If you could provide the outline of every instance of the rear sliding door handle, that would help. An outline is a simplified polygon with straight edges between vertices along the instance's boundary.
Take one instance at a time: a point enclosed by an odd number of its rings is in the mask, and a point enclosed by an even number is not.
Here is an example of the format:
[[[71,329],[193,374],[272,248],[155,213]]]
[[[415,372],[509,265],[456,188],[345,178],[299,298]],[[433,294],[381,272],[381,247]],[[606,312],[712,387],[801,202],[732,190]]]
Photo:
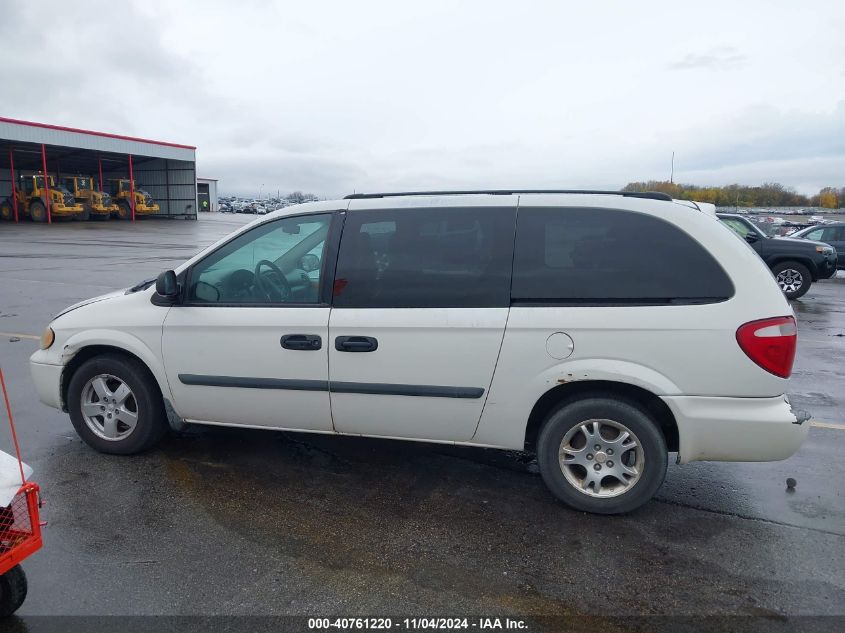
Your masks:
[[[290,350],[311,351],[315,351],[321,349],[322,343],[320,335],[300,334],[289,334],[281,337],[280,342],[282,348]]]
[[[375,351],[378,347],[378,342],[376,338],[364,336],[338,336],[335,340],[335,350],[343,352],[370,352]]]

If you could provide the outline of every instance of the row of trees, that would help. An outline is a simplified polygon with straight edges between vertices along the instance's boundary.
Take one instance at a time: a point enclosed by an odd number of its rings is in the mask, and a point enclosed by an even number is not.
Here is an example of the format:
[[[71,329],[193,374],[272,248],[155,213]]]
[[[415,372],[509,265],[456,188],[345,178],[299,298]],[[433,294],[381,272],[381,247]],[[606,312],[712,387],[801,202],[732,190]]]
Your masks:
[[[809,196],[797,193],[793,188],[776,183],[765,183],[760,186],[750,186],[735,184],[718,187],[705,187],[687,184],[672,183],[667,181],[629,182],[622,190],[627,191],[658,191],[666,193],[677,199],[684,199],[712,203],[718,206],[760,207],[807,206],[830,208],[845,208],[845,187],[841,188],[828,187],[821,189],[817,195]]]
[[[298,204],[306,202],[317,201],[318,197],[312,193],[304,193],[300,191],[295,191],[284,197],[285,201],[291,204]]]

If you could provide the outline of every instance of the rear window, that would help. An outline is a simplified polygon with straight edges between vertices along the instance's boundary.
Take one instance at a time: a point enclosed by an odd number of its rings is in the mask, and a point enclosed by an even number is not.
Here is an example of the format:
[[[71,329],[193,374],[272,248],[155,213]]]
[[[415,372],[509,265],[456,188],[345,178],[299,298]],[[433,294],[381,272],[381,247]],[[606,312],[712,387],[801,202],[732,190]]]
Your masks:
[[[652,216],[623,210],[586,208],[520,208],[518,215],[512,293],[513,302],[563,304],[623,304],[708,303],[721,301],[733,296],[733,285],[725,272],[708,251],[688,234],[668,222]]]

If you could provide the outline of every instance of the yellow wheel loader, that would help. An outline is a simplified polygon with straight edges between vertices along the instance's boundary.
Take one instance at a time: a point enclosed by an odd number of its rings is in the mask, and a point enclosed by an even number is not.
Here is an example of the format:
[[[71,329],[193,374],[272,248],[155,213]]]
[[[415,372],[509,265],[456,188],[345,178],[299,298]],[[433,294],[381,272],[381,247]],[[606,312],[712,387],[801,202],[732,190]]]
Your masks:
[[[113,179],[109,180],[111,197],[115,201],[118,208],[116,215],[119,219],[127,220],[132,218],[131,198],[132,182],[128,179]],[[154,202],[151,195],[147,192],[138,188],[136,183],[134,190],[135,200],[135,215],[148,215],[157,213],[160,208],[158,204]]]
[[[35,222],[47,222],[47,202],[44,178],[42,174],[19,176],[16,193],[19,214]],[[73,195],[63,185],[56,186],[53,176],[49,176],[50,211],[52,218],[72,218],[84,214],[83,206],[75,201]],[[14,218],[13,203],[11,197],[0,203],[0,218],[5,220]]]
[[[63,184],[73,195],[76,201],[83,205],[84,211],[77,219],[84,220],[92,219],[107,220],[114,214],[118,213],[119,209],[117,205],[113,203],[109,194],[94,188],[94,179],[87,176],[64,177]]]

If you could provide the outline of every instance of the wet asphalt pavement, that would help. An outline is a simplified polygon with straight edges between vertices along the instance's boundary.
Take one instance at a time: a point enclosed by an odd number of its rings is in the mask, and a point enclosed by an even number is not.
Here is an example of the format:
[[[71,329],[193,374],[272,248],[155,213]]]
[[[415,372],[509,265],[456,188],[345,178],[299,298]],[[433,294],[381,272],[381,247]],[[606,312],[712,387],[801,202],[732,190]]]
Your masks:
[[[78,300],[129,285],[175,265],[250,218],[214,215],[196,222],[176,221],[0,225],[0,353],[24,454],[44,492],[45,548],[24,563],[31,589],[19,616],[67,614],[90,615],[164,614],[439,615],[473,614],[598,616],[648,614],[845,615],[845,299],[845,277],[816,284],[796,306],[800,347],[791,388],[792,402],[813,412],[818,423],[799,453],[781,463],[672,465],[657,499],[628,517],[598,517],[574,512],[558,504],[545,489],[531,459],[515,453],[390,441],[257,431],[198,428],[168,438],[158,449],[141,456],[117,457],[96,454],[77,438],[66,415],[37,402],[26,363],[38,340],[10,341],[12,335],[38,335],[56,311]],[[1,429],[0,446],[9,452],[8,430]],[[797,479],[795,492],[786,492],[786,477]]]

